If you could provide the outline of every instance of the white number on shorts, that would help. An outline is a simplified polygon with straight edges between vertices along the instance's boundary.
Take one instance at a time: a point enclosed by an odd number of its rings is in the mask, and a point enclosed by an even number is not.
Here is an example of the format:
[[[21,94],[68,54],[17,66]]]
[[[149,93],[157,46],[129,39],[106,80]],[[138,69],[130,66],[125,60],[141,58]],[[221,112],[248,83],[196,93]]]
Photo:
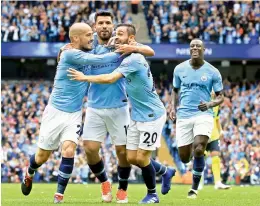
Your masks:
[[[146,138],[143,142],[143,143],[147,144],[148,147],[151,146],[156,142],[157,138],[157,133],[156,132],[151,135],[149,134],[151,133],[145,132],[144,135]]]
[[[78,131],[76,132],[80,137],[81,131],[81,125],[77,125]]]

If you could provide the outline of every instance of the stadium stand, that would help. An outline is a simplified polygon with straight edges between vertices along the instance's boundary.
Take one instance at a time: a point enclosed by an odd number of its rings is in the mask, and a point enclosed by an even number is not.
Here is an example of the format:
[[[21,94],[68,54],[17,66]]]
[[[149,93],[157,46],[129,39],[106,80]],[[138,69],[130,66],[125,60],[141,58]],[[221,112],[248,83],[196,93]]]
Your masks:
[[[110,2],[90,1],[86,3],[85,1],[37,1],[15,1],[11,2],[3,0],[1,10],[2,24],[1,28],[2,42],[13,42],[20,41],[25,42],[29,41],[36,42],[64,42],[68,41],[68,28],[75,22],[84,22],[93,24],[95,12],[99,10],[107,10],[112,12],[115,16],[114,23],[132,23],[131,17],[128,14],[128,10],[126,2]]]
[[[260,8],[259,1],[245,1],[241,2],[229,1],[216,1],[218,2],[210,1],[192,1],[144,1],[143,9],[145,14],[149,31],[149,35],[153,42],[154,43],[189,43],[191,39],[196,38],[203,39],[205,43],[224,44],[256,44],[260,43],[259,32],[260,34]]]

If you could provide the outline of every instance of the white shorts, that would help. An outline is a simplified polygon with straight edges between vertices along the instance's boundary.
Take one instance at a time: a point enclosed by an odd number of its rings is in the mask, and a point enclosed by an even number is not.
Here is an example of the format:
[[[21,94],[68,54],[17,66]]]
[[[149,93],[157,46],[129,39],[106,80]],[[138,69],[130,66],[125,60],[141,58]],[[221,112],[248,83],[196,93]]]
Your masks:
[[[74,142],[77,144],[79,139],[81,129],[82,119],[82,111],[75,112],[73,113],[69,113],[61,111],[55,108],[51,105],[47,105],[44,111],[42,118],[38,143],[38,147],[45,150],[55,150],[59,147],[60,143],[62,143],[67,140]]]
[[[204,135],[209,137],[210,139],[213,127],[213,117],[209,115],[201,115],[199,116],[195,116],[188,119],[177,119],[176,124],[176,136],[177,146],[180,147],[191,144],[194,142],[194,137],[198,135]]]
[[[84,125],[83,132],[83,137],[82,135],[83,140],[88,140],[100,142],[104,142],[105,136],[106,138],[106,136],[108,132],[110,136],[112,141],[112,144],[117,145],[126,145],[126,134],[128,126],[130,121],[129,108],[128,106],[123,106],[125,107],[115,108],[105,109],[87,108]]]
[[[153,121],[149,122],[137,122],[132,120],[130,121],[130,125],[127,132],[127,143],[126,148],[129,150],[138,150],[138,148],[145,150],[153,151],[160,147],[162,130],[164,125],[166,121],[166,114],[161,117]]]

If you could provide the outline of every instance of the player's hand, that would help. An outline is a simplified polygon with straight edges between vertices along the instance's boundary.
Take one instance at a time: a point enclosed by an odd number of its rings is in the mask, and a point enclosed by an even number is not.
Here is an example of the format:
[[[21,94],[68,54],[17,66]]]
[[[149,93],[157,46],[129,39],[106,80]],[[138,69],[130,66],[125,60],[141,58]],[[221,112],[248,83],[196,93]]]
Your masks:
[[[84,81],[85,79],[85,75],[81,72],[71,68],[70,67],[67,71],[68,73],[67,75],[70,79],[71,80]]]
[[[69,44],[67,44],[60,48],[60,50],[57,57],[57,62],[59,62],[61,53],[65,50],[72,49],[74,48],[72,46],[70,42]]]
[[[198,109],[203,112],[208,110],[210,107],[210,103],[208,102],[202,102],[202,100],[198,106]]]
[[[111,37],[108,42],[105,46],[106,47],[115,47],[116,46],[116,42],[115,44],[117,37],[115,36],[113,37]]]
[[[122,44],[124,45],[118,45],[116,51],[114,52],[121,53],[121,57],[127,55],[131,54],[131,53],[135,52],[136,48],[135,50],[135,46],[126,44]]]
[[[169,112],[169,117],[174,123],[176,120],[176,113],[175,109],[171,108]]]
[[[134,40],[133,40],[129,42],[129,45],[136,46],[137,46],[137,42]]]

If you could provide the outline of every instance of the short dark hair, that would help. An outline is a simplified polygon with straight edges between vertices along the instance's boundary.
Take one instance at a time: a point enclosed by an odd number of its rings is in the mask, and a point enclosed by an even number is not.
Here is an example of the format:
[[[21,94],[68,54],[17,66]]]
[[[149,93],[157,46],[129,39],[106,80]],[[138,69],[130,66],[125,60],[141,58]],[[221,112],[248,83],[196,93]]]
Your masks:
[[[100,11],[96,12],[95,17],[95,23],[96,21],[98,16],[107,16],[111,17],[111,18],[113,22],[114,17],[112,13],[111,12],[102,10],[103,11]]]
[[[121,23],[122,24],[118,24],[115,29],[119,28],[120,27],[127,27],[128,36],[129,35],[136,35],[136,29],[134,25],[133,24]]]

